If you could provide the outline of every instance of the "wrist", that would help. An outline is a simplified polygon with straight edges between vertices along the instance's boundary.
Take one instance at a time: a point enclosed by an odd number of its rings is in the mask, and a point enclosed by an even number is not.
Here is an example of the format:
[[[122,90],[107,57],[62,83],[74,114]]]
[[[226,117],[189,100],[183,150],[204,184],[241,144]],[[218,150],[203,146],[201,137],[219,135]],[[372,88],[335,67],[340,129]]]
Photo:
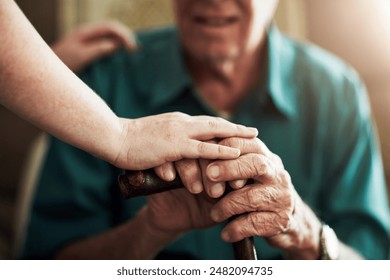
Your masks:
[[[143,228],[150,236],[161,240],[166,242],[167,244],[175,240],[185,233],[184,231],[173,230],[169,229],[162,228],[156,224],[150,216],[148,206],[145,206],[139,213],[140,220],[141,218],[143,222]]]
[[[322,225],[320,221],[312,211],[304,202],[295,215],[299,216],[295,219],[302,222],[296,229],[296,236],[300,236],[294,239],[296,241],[292,247],[286,250],[287,255],[289,259],[299,259],[314,260],[320,258],[320,237],[321,229]]]
[[[109,162],[119,168],[127,169],[131,169],[129,167],[130,163],[128,162],[129,158],[129,134],[131,133],[131,129],[133,120],[130,119],[120,118],[118,116],[117,121],[118,121],[117,130],[114,134],[112,138],[112,143],[111,148],[113,152],[112,152],[108,161]]]
[[[138,231],[141,237],[139,240],[140,242],[140,247],[145,249],[143,253],[148,252],[146,256],[140,256],[139,259],[153,259],[157,254],[171,243],[180,237],[184,233],[180,232],[162,229],[156,226],[150,218],[148,212],[147,206],[146,206],[140,210],[135,219],[137,220],[136,224],[137,224]]]

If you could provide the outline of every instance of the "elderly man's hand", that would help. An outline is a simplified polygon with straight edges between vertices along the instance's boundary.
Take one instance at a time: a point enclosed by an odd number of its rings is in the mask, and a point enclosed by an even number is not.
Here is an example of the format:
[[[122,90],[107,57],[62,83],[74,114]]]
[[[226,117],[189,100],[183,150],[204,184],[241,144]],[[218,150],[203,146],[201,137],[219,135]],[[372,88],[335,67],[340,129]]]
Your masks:
[[[215,202],[203,194],[193,195],[185,189],[177,189],[175,190],[169,191],[149,196],[146,208],[146,216],[151,229],[157,232],[161,232],[164,234],[170,234],[174,236],[193,229],[200,229],[209,227],[216,224],[210,217],[210,211]]]
[[[116,21],[108,21],[99,23],[87,24],[80,26],[53,44],[52,49],[56,54],[72,71],[76,72],[80,71],[89,64],[96,60],[113,52],[122,46],[130,50],[134,50],[138,47],[133,32],[124,25]]]
[[[315,259],[319,257],[319,233],[321,224],[309,207],[303,202],[295,190],[289,174],[285,169],[280,158],[269,150],[264,143],[257,139],[250,139],[230,138],[219,143],[232,147],[240,148],[242,156],[234,160],[217,161],[210,164],[206,171],[208,177],[215,182],[220,182],[236,180],[251,180],[249,184],[226,195],[212,208],[211,216],[215,222],[222,222],[235,215],[241,215],[226,226],[222,233],[222,238],[228,242],[234,242],[250,236],[263,236],[271,245],[283,249],[289,258],[310,259]]]

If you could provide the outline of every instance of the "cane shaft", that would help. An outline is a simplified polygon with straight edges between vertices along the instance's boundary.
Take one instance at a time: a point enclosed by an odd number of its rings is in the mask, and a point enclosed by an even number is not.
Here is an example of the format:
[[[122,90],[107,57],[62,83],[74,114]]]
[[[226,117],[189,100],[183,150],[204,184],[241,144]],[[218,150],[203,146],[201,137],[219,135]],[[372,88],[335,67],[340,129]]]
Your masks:
[[[250,238],[245,238],[239,241],[232,244],[234,252],[235,258],[237,260],[257,260],[257,256],[256,251],[254,244],[254,240],[253,237],[248,237]]]

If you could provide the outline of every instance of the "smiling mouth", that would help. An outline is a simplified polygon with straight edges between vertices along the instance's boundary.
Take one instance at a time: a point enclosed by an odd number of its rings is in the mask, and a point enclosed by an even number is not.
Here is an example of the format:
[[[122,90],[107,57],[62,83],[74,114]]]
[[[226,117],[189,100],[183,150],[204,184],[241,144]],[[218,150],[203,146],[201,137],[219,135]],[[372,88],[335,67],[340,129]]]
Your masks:
[[[236,23],[237,21],[238,23],[239,18],[234,16],[228,17],[204,17],[198,16],[194,18],[194,19],[196,23],[202,25],[206,27],[225,27]]]

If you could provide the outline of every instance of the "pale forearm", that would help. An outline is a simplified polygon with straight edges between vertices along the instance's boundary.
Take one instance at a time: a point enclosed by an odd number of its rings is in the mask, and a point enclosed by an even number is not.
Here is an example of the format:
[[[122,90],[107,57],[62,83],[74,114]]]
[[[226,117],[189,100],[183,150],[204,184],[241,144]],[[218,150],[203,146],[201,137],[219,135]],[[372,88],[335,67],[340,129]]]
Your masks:
[[[122,130],[122,125],[116,116],[103,101],[62,63],[46,44],[27,20],[13,1],[0,1],[0,30],[2,30],[2,42],[0,46],[0,101],[5,106],[44,130],[65,141],[109,161],[115,160],[116,155],[114,149],[110,150],[106,147],[117,146]]]
[[[58,253],[56,257],[59,259],[152,259],[165,247],[179,236],[179,234],[171,234],[157,230],[151,226],[146,221],[146,213],[144,208],[134,219],[120,226],[105,233],[83,240],[73,243],[67,246]]]

